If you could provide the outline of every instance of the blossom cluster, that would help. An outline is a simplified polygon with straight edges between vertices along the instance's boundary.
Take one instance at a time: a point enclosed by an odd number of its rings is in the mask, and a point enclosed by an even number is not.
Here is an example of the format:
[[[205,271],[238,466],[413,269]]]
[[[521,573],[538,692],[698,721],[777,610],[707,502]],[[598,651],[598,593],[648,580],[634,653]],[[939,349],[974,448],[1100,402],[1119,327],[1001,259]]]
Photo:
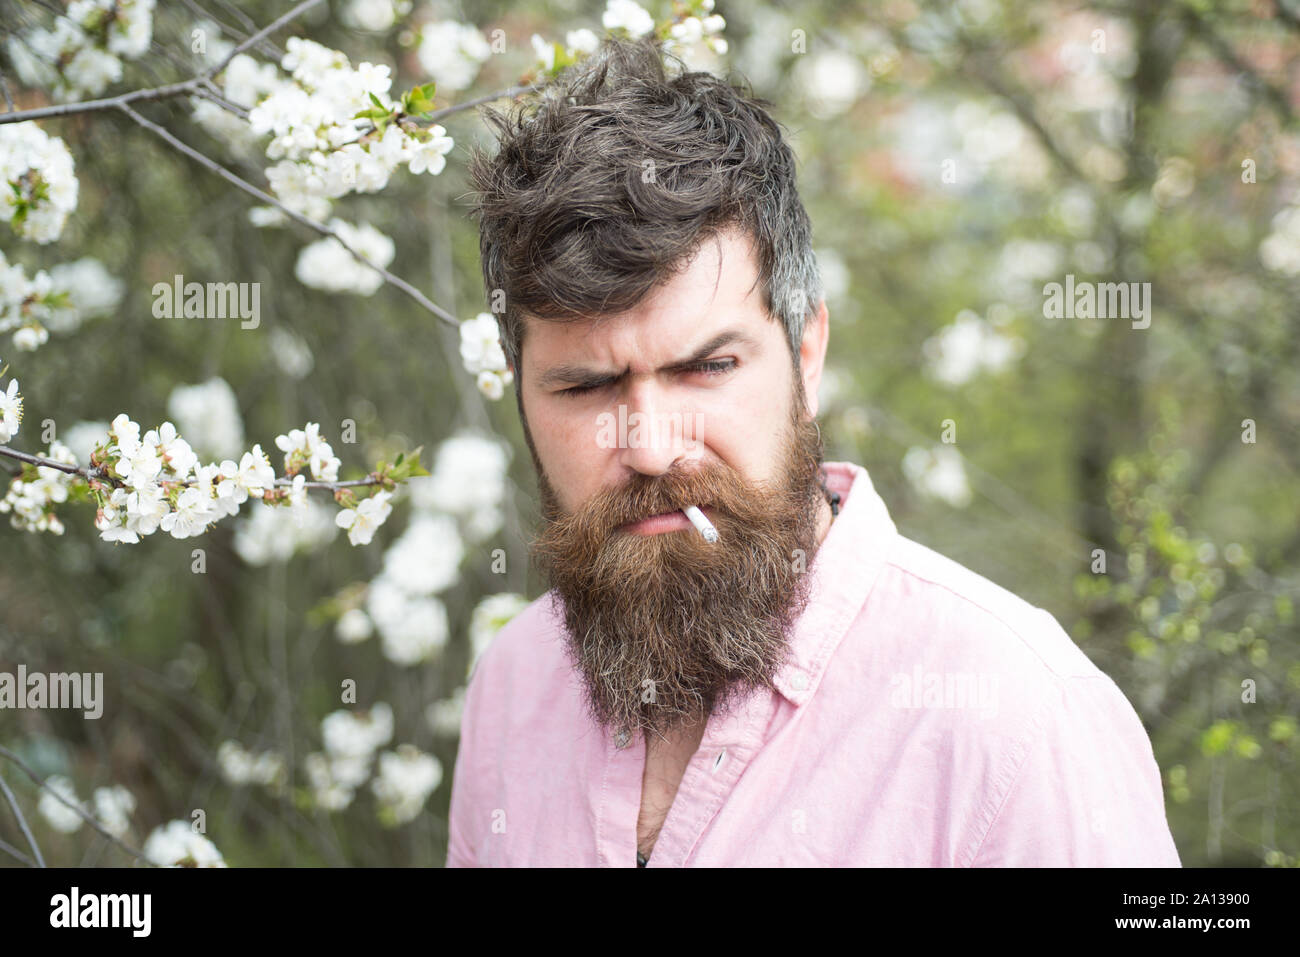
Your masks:
[[[64,534],[64,525],[55,512],[55,506],[67,501],[74,484],[79,480],[77,476],[49,466],[24,466],[23,472],[12,480],[0,504],[0,514],[10,514],[11,525],[17,529],[33,532],[48,532],[58,535]],[[44,454],[47,459],[69,465],[77,465],[75,457],[67,446],[55,440]]]
[[[90,463],[119,484],[91,481],[90,485],[98,505],[96,525],[105,541],[138,542],[140,537],[161,530],[181,539],[201,534],[215,521],[236,513],[249,496],[260,498],[275,485],[274,470],[258,444],[237,463],[230,459],[220,464],[200,465],[196,454],[170,421],[141,435],[140,425],[119,413],[110,426],[108,443],[95,451]]]
[[[952,386],[963,385],[982,372],[996,373],[1005,370],[1024,352],[1024,342],[1017,337],[1004,334],[998,329],[999,319],[1005,320],[1005,310],[991,310],[996,319],[987,322],[972,310],[964,309],[956,315],[954,322],[923,343],[922,350],[927,362],[927,373],[939,381]]]
[[[436,21],[422,25],[415,40],[417,57],[422,68],[441,89],[455,91],[466,89],[472,85],[482,65],[492,53],[492,48],[480,30],[472,24],[465,24],[454,21]]]
[[[358,261],[344,244],[354,250],[374,265],[385,268],[393,261],[396,250],[392,239],[368,224],[353,225],[337,218],[330,221],[329,228],[341,238],[327,237],[309,244],[300,251],[295,267],[295,277],[305,285],[330,292],[350,292],[361,295],[371,295],[383,285],[383,275]]]
[[[340,16],[343,22],[353,28],[375,32],[385,31],[393,26],[398,19],[409,13],[412,7],[410,0],[351,0],[340,9]]]
[[[274,751],[250,752],[235,740],[226,740],[218,747],[217,762],[226,781],[238,785],[257,784],[271,788],[283,782],[285,769],[283,757]]]
[[[73,782],[66,776],[55,774],[45,780],[36,810],[49,826],[60,833],[74,834],[85,825],[86,820],[77,808],[94,819],[107,833],[122,840],[131,829],[131,816],[137,808],[136,798],[127,788],[117,785],[96,788],[88,805],[79,800]],[[185,821],[173,820],[154,829],[148,836],[142,848],[144,857],[159,867],[226,867],[224,859],[214,844]]]
[[[380,701],[364,713],[341,709],[326,716],[321,723],[323,751],[308,754],[304,760],[305,773],[311,788],[311,801],[317,807],[331,811],[343,810],[352,804],[357,791],[370,779],[370,790],[377,799],[379,819],[388,826],[401,825],[414,819],[443,778],[443,769],[436,757],[422,752],[411,744],[403,744],[390,751],[377,753],[392,740],[394,731],[393,712],[389,705]],[[377,763],[377,773],[371,777]]]
[[[122,282],[108,274],[101,263],[89,257],[71,263],[59,264],[29,277],[21,264],[10,264],[4,254],[0,251],[0,334],[12,332],[12,344],[21,351],[33,351],[48,341],[51,330],[62,335],[74,331],[88,317],[110,313],[122,297]]]
[[[281,66],[292,78],[278,82],[249,112],[248,122],[253,134],[271,136],[265,155],[278,162],[266,172],[273,192],[286,207],[318,220],[328,217],[331,201],[352,192],[365,193],[382,190],[397,167],[405,165],[414,173],[441,173],[454,142],[438,124],[423,129],[406,112],[427,113],[432,90],[421,87],[397,104],[387,96],[392,84],[390,67],[364,62],[354,68],[345,54],[304,38],[289,38]]]
[[[513,383],[513,374],[509,368],[500,341],[500,330],[495,316],[490,313],[480,313],[475,318],[463,321],[460,326],[460,353],[465,369],[477,377],[476,382],[481,393],[493,400],[500,399],[504,394],[505,387]]]
[[[350,805],[357,791],[369,777],[375,752],[392,740],[394,728],[393,712],[389,704],[378,702],[366,712],[355,712],[343,709],[330,713],[321,722],[323,751],[307,754],[303,765],[312,790],[314,804],[326,810],[342,810]]]
[[[435,756],[421,752],[414,745],[402,744],[395,750],[381,754],[378,763],[378,772],[371,784],[371,789],[379,804],[379,815],[381,822],[390,826],[405,824],[417,817],[428,798],[444,778],[442,765]]]
[[[107,440],[92,453],[91,466],[110,481],[90,480],[90,488],[98,506],[96,524],[104,541],[132,542],[160,530],[180,539],[202,534],[213,523],[236,513],[251,497],[269,504],[287,504],[292,514],[300,519],[307,510],[306,471],[316,481],[337,482],[340,462],[314,422],[276,438],[276,445],[284,454],[284,473],[292,481],[279,490],[273,466],[259,444],[235,459],[202,465],[193,449],[170,421],[141,435],[140,426],[121,413],[110,425]],[[388,513],[377,516],[374,501],[383,504],[391,493],[382,491],[356,505],[340,510],[335,520],[344,527],[358,523],[358,514],[365,510],[367,533],[350,535],[353,544],[365,544]]]
[[[9,57],[20,79],[27,85],[49,88],[57,101],[68,102],[99,95],[107,86],[120,80],[123,73],[123,60],[136,60],[148,51],[152,37],[155,0],[72,0],[64,14],[56,18],[52,29],[36,28],[21,35],[10,35],[8,47]]]
[[[130,829],[130,816],[136,808],[136,798],[123,786],[101,787],[93,791],[91,807],[84,806],[76,796],[74,783],[66,776],[55,774],[46,779],[37,808],[38,812],[53,829],[66,834],[76,833],[85,824],[85,818],[67,804],[76,806],[92,816],[109,833],[119,839]]]
[[[728,51],[728,42],[719,35],[726,26],[725,18],[712,12],[715,0],[698,0],[697,12],[706,14],[702,17],[692,13],[684,16],[671,25],[664,47],[665,53],[682,54],[688,49],[700,43],[720,56]]]
[[[226,868],[226,864],[221,854],[212,841],[194,829],[192,825],[182,820],[174,820],[155,829],[148,837],[142,849],[145,857],[159,866],[172,867]]]
[[[949,445],[934,445],[929,447],[915,446],[908,449],[902,461],[902,467],[905,475],[916,489],[924,496],[941,500],[956,508],[963,508],[970,504],[972,495],[961,453]]]
[[[337,536],[336,511],[309,498],[305,509],[296,511],[283,508],[256,508],[237,525],[232,543],[236,552],[244,562],[254,567],[286,562],[299,550],[311,551],[328,544]]]
[[[62,233],[68,216],[77,205],[79,186],[71,154],[61,138],[50,136],[32,121],[0,125],[0,179],[5,184],[0,199],[0,219],[6,220],[17,235],[45,245],[56,240]]]
[[[469,433],[448,438],[439,448],[431,475],[411,478],[407,484],[413,512],[407,528],[385,551],[381,572],[361,591],[341,601],[336,633],[340,641],[350,644],[362,643],[378,631],[383,655],[398,666],[412,666],[433,657],[445,647],[449,634],[448,615],[439,595],[457,583],[466,541],[481,542],[501,528],[509,457],[505,447],[493,439]]]
[[[531,35],[531,43],[544,73],[551,74],[595,51],[599,45],[599,39],[593,31],[585,28],[567,32],[563,48],[553,43],[548,43],[538,34]]]

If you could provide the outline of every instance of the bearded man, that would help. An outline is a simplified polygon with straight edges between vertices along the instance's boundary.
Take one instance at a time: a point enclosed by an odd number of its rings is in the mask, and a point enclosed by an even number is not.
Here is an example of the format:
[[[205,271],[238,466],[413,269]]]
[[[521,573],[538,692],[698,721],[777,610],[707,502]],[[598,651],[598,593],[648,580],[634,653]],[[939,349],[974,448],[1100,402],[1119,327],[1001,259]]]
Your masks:
[[[500,334],[540,487],[542,523],[531,552],[551,590],[508,624],[479,659],[467,690],[451,802],[448,866],[923,866],[1178,865],[1150,741],[1131,705],[1046,612],[899,534],[864,468],[823,461],[816,400],[828,343],[828,319],[791,151],[763,103],[709,74],[667,69],[653,42],[610,41],[536,105],[489,115],[501,148],[471,161],[486,288],[504,301]],[[694,505],[717,533],[710,542],[683,511]]]

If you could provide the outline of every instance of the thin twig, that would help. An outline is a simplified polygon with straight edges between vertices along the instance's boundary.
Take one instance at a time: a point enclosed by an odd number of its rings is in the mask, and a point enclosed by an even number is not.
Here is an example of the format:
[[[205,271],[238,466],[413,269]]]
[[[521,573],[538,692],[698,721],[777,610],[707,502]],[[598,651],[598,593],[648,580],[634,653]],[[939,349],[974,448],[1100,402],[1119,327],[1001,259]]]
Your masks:
[[[4,841],[0,839],[0,851],[6,853],[30,867],[36,866],[35,862],[29,857],[16,848]]]
[[[461,325],[453,315],[435,303],[409,283],[366,258],[349,244],[333,229],[286,206],[276,198],[243,179],[200,152],[182,142],[167,130],[143,117],[125,103],[118,107],[140,125],[149,130],[176,149],[245,192],[278,209],[296,222],[337,241],[354,259],[379,273],[387,282],[401,290],[434,315],[457,328]]]
[[[52,788],[48,787],[40,776],[30,768],[15,754],[0,745],[0,757],[5,757],[13,763],[36,784],[63,804],[77,813],[101,835],[120,848],[138,859],[155,866],[153,862],[138,851],[125,843],[105,829],[96,819],[79,806],[69,801]],[[33,843],[33,851],[37,850]]]
[[[210,79],[218,74],[239,54],[270,34],[275,32],[310,8],[319,4],[323,0],[304,0],[264,28],[253,34],[236,45],[222,61],[203,75]]]
[[[310,8],[319,4],[322,0],[304,0],[272,23],[235,46],[221,62],[190,79],[157,87],[129,91],[112,97],[54,105],[0,114],[0,124],[64,116],[109,109],[121,109],[135,102],[153,101],[198,93],[214,79],[232,61],[234,57]]]
[[[77,475],[88,480],[104,481],[116,484],[121,484],[117,479],[107,473],[104,469],[96,467],[81,467],[24,452],[4,446],[0,446],[0,455],[18,460],[32,465],[52,468],[67,474]],[[308,481],[304,483],[304,488],[336,490],[344,488],[382,484],[382,480],[377,476],[372,474],[368,478],[333,482],[321,481]],[[294,481],[289,478],[278,478],[274,484],[278,487],[292,487]]]
[[[193,78],[188,80],[157,87],[129,91],[112,97],[53,105],[0,114],[0,124],[67,116],[88,112],[117,108],[130,103],[165,99],[177,96],[193,94],[199,85],[199,78]]]
[[[424,118],[427,122],[436,122],[447,116],[499,99],[518,96],[522,94],[539,90],[546,85],[542,82],[538,83],[515,86],[434,111]]]
[[[2,775],[0,775],[0,788],[9,804],[18,822],[20,829],[27,840],[36,862],[36,866],[44,868],[46,865],[34,837],[18,804],[15,796]]]

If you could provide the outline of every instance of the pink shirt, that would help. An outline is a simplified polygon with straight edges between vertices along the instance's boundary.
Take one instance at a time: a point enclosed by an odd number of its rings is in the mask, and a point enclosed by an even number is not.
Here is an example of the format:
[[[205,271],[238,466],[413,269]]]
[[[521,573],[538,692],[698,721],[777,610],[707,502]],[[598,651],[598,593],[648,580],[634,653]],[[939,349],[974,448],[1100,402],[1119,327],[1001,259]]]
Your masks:
[[[1141,720],[1116,684],[1085,657],[1052,616],[949,559],[899,535],[865,470],[852,464],[827,463],[828,486],[842,495],[841,510],[810,567],[812,596],[792,634],[792,654],[775,685],[709,722],[653,848],[649,866],[1182,866],[1166,820],[1160,773]],[[480,657],[467,690],[451,800],[448,866],[634,866],[645,746],[639,734],[625,741],[588,721],[577,675],[565,656],[563,632],[549,592],[510,622]]]

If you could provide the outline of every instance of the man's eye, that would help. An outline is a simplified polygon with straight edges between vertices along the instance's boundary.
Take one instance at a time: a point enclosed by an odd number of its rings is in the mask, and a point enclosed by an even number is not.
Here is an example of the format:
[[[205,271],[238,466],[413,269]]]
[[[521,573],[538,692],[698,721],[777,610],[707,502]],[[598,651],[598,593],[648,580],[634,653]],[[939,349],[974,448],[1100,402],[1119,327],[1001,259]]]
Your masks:
[[[689,371],[702,373],[708,375],[716,375],[731,371],[735,367],[736,363],[734,359],[722,359],[718,360],[709,360],[701,362],[689,367]]]
[[[575,386],[564,390],[560,390],[559,394],[568,397],[578,397],[595,391],[602,387],[598,385],[588,385],[584,386]]]

